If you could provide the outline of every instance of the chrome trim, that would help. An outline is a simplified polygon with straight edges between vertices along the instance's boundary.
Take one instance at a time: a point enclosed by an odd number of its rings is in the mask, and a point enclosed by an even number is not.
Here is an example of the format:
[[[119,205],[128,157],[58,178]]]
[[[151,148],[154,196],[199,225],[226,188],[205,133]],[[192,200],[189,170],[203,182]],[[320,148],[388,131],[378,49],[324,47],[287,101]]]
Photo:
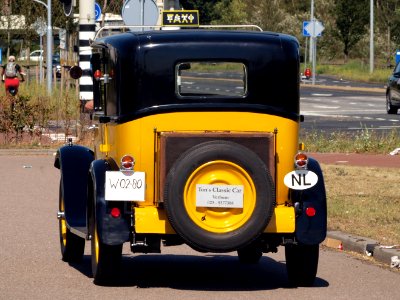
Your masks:
[[[65,219],[65,212],[63,211],[58,211],[57,214],[57,219],[59,219],[60,220]]]

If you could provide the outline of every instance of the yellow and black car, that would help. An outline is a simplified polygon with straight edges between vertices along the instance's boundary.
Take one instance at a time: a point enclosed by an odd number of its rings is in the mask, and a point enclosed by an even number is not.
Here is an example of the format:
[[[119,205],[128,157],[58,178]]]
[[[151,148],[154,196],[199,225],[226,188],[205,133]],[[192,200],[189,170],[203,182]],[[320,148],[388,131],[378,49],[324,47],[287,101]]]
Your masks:
[[[276,252],[279,246],[284,246],[289,280],[296,285],[312,285],[317,273],[319,246],[326,236],[326,197],[322,173],[318,162],[299,151],[299,47],[297,40],[289,35],[264,32],[187,29],[183,30],[165,30],[123,33],[94,40],[91,64],[94,84],[94,121],[96,125],[95,148],[91,149],[78,145],[68,144],[58,150],[54,165],[61,170],[59,207],[60,237],[62,259],[68,262],[82,259],[86,239],[91,241],[92,269],[95,282],[102,284],[114,278],[121,262],[122,244],[129,241],[133,253],[156,253],[161,251],[161,245],[170,246],[185,243],[197,251],[221,253],[237,251],[239,260],[244,263],[257,263],[263,253]]]

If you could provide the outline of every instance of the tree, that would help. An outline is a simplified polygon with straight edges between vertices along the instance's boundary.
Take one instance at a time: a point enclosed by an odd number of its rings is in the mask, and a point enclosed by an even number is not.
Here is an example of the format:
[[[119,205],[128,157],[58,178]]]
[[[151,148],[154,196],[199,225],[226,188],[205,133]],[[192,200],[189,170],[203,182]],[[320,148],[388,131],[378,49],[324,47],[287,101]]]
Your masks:
[[[230,1],[222,1],[218,2],[215,6],[215,10],[220,19],[211,21],[214,24],[223,24],[227,25],[238,24],[249,24],[248,19],[248,15],[246,11],[247,8],[246,1],[242,0],[234,0]]]
[[[220,18],[220,17],[214,8],[217,3],[221,1],[196,0],[181,0],[180,3],[183,8],[187,10],[199,10],[200,25],[201,24],[211,24],[211,22],[216,20]],[[226,1],[227,0],[222,0],[222,1]]]
[[[394,50],[392,46],[393,41],[396,45],[400,45],[400,3],[396,0],[376,0],[376,20],[379,28],[386,37],[384,40],[386,41],[385,50],[386,61],[390,64]]]
[[[343,53],[345,57],[345,61],[349,60],[348,59],[350,50],[360,41],[367,31],[367,25],[369,21],[369,0],[335,0],[334,13],[336,20],[337,34],[343,45]]]

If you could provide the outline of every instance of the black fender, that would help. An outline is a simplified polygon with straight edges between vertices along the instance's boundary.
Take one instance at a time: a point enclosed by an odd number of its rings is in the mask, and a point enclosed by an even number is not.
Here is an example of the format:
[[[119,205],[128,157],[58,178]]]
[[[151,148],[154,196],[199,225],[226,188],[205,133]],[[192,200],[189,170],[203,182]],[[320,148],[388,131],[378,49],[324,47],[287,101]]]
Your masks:
[[[74,229],[81,231],[86,228],[86,214],[87,192],[87,181],[89,168],[91,163],[94,159],[94,152],[88,148],[78,145],[65,145],[57,150],[55,158],[54,166],[60,170],[61,174],[61,183],[64,195],[64,207],[65,219],[68,227],[73,230]]]
[[[88,203],[88,208],[93,209],[96,222],[97,222],[97,230],[99,239],[103,244],[112,245],[119,245],[129,240],[130,234],[130,221],[128,216],[124,215],[124,210],[125,202],[113,201],[105,201],[105,177],[106,171],[115,171],[120,170],[114,160],[110,159],[102,160],[95,160],[91,163],[89,172],[90,180],[91,180],[90,185],[93,190],[88,192],[94,197],[89,197],[88,201],[92,201],[92,203]],[[121,209],[122,215],[120,218],[113,218],[110,214],[111,207],[117,207]],[[93,211],[88,211],[88,219]]]
[[[296,213],[296,231],[295,233],[296,239],[299,243],[307,245],[315,245],[321,243],[326,238],[327,228],[327,208],[326,193],[323,175],[319,163],[314,158],[309,158],[308,163],[308,170],[312,171],[317,174],[318,178],[317,184],[311,188],[300,191],[297,190],[292,192],[293,199],[293,203],[295,203]],[[307,216],[305,212],[308,207],[313,207],[316,211],[315,216],[311,217]]]

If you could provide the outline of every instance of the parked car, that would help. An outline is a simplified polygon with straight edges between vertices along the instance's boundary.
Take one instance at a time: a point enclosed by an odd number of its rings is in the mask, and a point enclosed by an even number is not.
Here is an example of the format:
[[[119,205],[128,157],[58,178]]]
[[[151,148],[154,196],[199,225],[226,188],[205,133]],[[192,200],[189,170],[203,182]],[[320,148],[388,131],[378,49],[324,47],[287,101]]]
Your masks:
[[[60,55],[58,54],[54,54],[52,57],[52,63],[53,69],[55,69],[56,74],[56,78],[61,78],[61,72]]]
[[[29,58],[31,62],[39,62],[41,59],[43,62],[43,57],[44,51],[42,50],[35,50],[30,53]],[[27,56],[22,56],[18,58],[20,59],[18,60],[27,60]]]
[[[130,32],[97,39],[91,44],[93,51],[91,58],[94,102],[93,122],[95,126],[93,148],[70,143],[58,149],[53,165],[60,170],[59,203],[58,217],[61,254],[64,261],[73,262],[81,260],[84,254],[85,240],[90,240],[92,273],[95,283],[106,285],[117,277],[124,243],[129,243],[132,253],[161,253],[161,245],[173,246],[185,243],[197,251],[220,253],[236,251],[240,263],[258,263],[263,254],[285,248],[288,278],[295,285],[313,285],[318,268],[319,244],[326,238],[327,222],[327,207],[323,175],[318,162],[302,152],[298,139],[301,118],[299,110],[299,42],[293,37],[278,33],[210,30],[164,30],[162,31]],[[74,66],[70,72],[72,78],[84,74],[79,66]]]
[[[389,77],[387,86],[386,95],[386,109],[388,114],[397,114],[398,110],[400,107],[400,63],[398,64],[397,64],[393,72]]]

